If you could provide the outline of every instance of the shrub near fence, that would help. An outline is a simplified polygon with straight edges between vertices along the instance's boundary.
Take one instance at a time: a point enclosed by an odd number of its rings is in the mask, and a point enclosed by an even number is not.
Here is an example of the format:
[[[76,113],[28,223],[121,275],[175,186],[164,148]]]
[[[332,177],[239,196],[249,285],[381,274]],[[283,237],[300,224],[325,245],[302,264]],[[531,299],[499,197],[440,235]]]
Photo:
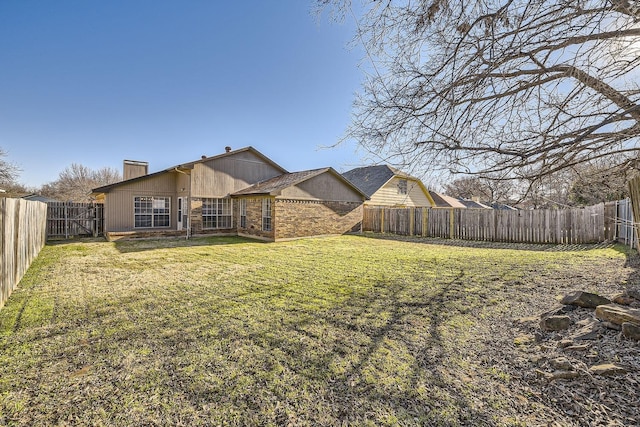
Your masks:
[[[47,205],[41,202],[18,199],[0,198],[0,308],[1,308],[24,275],[30,265],[44,245],[46,240],[46,227]]]
[[[561,210],[524,210],[520,211],[481,209],[379,208],[369,207],[364,210],[363,230],[367,231],[406,235],[471,240],[522,243],[540,243],[571,244],[594,243],[613,239],[615,235],[615,206],[600,204],[592,207]]]

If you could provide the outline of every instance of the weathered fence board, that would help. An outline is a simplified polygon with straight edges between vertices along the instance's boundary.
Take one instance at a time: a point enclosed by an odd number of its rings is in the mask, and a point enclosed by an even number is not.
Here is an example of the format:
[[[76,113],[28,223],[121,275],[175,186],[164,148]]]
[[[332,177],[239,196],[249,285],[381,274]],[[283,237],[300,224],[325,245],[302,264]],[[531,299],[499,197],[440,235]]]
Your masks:
[[[610,233],[615,233],[618,241],[632,248],[636,248],[637,240],[636,228],[634,225],[634,220],[632,208],[632,204],[630,199],[626,199],[614,203],[606,214],[607,217],[615,217],[615,224]]]
[[[528,243],[576,244],[602,242],[608,240],[613,240],[615,233],[615,220],[609,216],[616,210],[612,205],[599,204],[591,207],[560,210],[494,210],[490,209],[388,208],[367,207],[364,211],[363,230],[367,231],[406,235],[485,241]]]
[[[45,203],[34,201],[28,201],[20,199],[0,198],[0,308],[2,308],[9,296],[23,277],[31,263],[45,244],[46,236],[46,223],[47,207]]]
[[[640,223],[640,177],[635,177],[628,182],[628,188],[630,196],[632,223],[634,226],[639,223]],[[634,241],[637,246],[638,244],[638,230],[634,227],[633,236],[631,237],[632,241],[632,248]]]
[[[104,227],[103,204],[97,203],[52,202],[49,202],[47,216],[47,238],[60,237],[91,236],[96,237],[103,234]]]

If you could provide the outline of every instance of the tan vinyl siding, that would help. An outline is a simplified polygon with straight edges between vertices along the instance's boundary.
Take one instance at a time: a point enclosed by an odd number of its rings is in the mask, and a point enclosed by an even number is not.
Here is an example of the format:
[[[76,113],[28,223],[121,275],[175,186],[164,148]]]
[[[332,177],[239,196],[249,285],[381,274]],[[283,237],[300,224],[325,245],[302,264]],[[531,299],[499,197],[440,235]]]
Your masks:
[[[357,202],[362,202],[363,196],[351,188],[342,181],[329,172],[327,172],[312,178],[297,185],[284,189],[279,197],[293,199],[316,200]]]
[[[234,155],[211,160],[195,164],[192,173],[193,178],[191,193],[192,197],[213,198],[221,198],[261,181],[280,175],[282,172],[273,166],[266,163],[256,155],[248,151],[238,153]]]
[[[140,230],[134,227],[134,197],[139,196],[158,196],[171,198],[170,221],[170,229],[176,229],[176,221],[175,214],[177,210],[177,196],[188,196],[188,184],[187,177],[181,178],[181,174],[173,172],[168,172],[120,186],[105,194],[105,230],[115,232]],[[178,186],[176,182],[182,182],[186,185],[179,184]],[[181,191],[182,187],[186,190]]]
[[[418,207],[430,207],[431,204],[418,182],[407,178],[407,194],[398,194],[398,184],[401,178],[394,177],[381,188],[372,195],[370,200],[366,202],[367,205],[376,206],[395,206]]]

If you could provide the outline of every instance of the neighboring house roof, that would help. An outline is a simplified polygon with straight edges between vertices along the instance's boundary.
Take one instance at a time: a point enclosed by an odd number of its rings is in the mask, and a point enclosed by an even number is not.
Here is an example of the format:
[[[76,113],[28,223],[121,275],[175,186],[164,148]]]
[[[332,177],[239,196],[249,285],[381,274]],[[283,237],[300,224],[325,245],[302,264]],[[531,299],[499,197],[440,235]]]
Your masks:
[[[253,195],[276,195],[283,190],[301,183],[324,173],[330,173],[340,180],[346,185],[367,199],[369,198],[366,194],[336,171],[330,167],[323,168],[284,174],[255,184],[232,194],[232,196]]]
[[[500,203],[494,203],[490,204],[491,208],[497,210],[510,210],[517,211],[518,209],[512,206],[506,204]]]
[[[492,209],[491,207],[476,201],[465,199],[459,198],[458,201],[463,204],[466,208],[479,209]]]
[[[198,163],[203,163],[212,160],[234,155],[243,152],[248,151],[255,155],[270,165],[284,173],[288,171],[279,165],[254,148],[250,146],[243,148],[229,151],[218,155],[207,157],[204,156],[199,160],[181,164],[153,173],[96,188],[92,190],[92,194],[101,193],[106,193],[118,186],[131,183],[172,171],[193,169],[194,165]]]
[[[439,193],[430,190],[430,194],[435,203],[435,207],[454,208],[466,208],[466,206],[458,200],[452,197]]]
[[[398,177],[416,181],[425,194],[428,200],[432,196],[420,179],[414,177],[388,165],[377,165],[375,166],[366,166],[353,169],[341,175],[358,188],[369,198],[394,177]]]
[[[376,166],[369,166],[356,168],[341,174],[349,181],[359,188],[369,197],[370,197],[396,175],[407,175],[387,165],[378,165]]]
[[[33,193],[20,197],[23,199],[31,201],[38,201],[47,203],[48,202],[58,202],[58,200],[54,199],[44,196]]]

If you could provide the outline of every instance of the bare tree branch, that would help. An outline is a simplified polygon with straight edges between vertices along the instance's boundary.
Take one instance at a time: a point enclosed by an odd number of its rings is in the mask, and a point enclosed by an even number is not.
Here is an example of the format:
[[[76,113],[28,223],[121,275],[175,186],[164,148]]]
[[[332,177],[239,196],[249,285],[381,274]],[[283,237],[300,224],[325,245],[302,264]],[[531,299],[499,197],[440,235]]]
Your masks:
[[[467,2],[432,0],[377,2],[365,2],[365,11],[358,19],[358,35],[373,65],[374,73],[366,78],[362,93],[355,99],[353,121],[344,139],[356,139],[365,150],[399,165],[411,165],[414,171],[446,170],[451,173],[470,173],[502,179],[536,179],[585,163],[613,161],[623,162],[638,157],[640,130],[640,87],[637,82],[640,75],[640,7],[637,2],[622,0],[560,0],[553,2],[541,0],[474,0]],[[337,0],[319,0],[319,6],[330,2],[334,8],[350,7],[348,0],[335,7]]]
[[[14,184],[18,177],[19,172],[19,168],[15,165],[3,159],[8,154],[0,147],[0,184]]]

